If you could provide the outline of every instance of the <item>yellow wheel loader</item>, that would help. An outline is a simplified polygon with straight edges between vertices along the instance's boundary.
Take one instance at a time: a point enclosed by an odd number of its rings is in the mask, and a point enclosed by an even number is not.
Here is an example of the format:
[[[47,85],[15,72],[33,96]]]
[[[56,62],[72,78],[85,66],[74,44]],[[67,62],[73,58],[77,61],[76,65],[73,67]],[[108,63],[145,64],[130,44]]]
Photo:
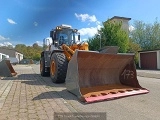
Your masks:
[[[141,87],[138,82],[137,77],[136,70],[134,62],[134,54],[118,54],[116,51],[117,47],[107,47],[99,52],[100,51],[88,51],[88,43],[84,42],[80,42],[80,35],[77,29],[73,29],[71,26],[65,25],[61,25],[50,31],[50,36],[52,39],[52,44],[49,44],[45,50],[41,53],[40,68],[40,72],[42,76],[50,76],[54,83],[66,83],[67,90],[74,94],[83,101],[87,103],[106,100],[114,99],[129,96],[147,93],[150,92],[146,89]]]

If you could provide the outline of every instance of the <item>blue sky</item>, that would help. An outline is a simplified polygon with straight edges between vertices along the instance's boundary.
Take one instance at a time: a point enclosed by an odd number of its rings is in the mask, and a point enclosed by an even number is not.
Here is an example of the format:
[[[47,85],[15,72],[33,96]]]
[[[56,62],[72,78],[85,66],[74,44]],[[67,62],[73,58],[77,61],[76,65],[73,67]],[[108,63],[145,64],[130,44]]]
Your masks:
[[[128,17],[131,18],[130,25],[133,25],[134,20],[139,20],[143,21],[147,23],[153,23],[156,18],[160,19],[160,1],[158,0],[98,0],[42,0],[0,0],[0,45],[11,45],[15,46],[17,44],[21,44],[32,45],[37,42],[40,46],[44,38],[49,37],[50,30],[54,28],[58,25],[64,24],[68,24],[75,28],[79,29],[81,36],[81,40],[86,39],[93,36],[97,32],[97,28],[101,28],[101,23],[114,16]]]

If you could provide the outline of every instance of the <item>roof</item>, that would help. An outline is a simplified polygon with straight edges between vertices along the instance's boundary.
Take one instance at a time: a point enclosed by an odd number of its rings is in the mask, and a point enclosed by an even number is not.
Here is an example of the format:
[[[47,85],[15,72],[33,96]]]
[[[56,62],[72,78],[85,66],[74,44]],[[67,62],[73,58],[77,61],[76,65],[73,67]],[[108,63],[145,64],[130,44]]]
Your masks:
[[[11,57],[15,57],[15,52],[16,52],[20,53],[14,49],[12,49],[4,48],[0,47],[0,53],[2,53],[10,56]]]
[[[149,52],[160,51],[160,49],[155,49],[153,50],[147,50],[137,51],[140,52]]]
[[[115,16],[110,19],[111,20],[116,19],[120,19],[131,20],[131,18],[123,17],[117,16]]]

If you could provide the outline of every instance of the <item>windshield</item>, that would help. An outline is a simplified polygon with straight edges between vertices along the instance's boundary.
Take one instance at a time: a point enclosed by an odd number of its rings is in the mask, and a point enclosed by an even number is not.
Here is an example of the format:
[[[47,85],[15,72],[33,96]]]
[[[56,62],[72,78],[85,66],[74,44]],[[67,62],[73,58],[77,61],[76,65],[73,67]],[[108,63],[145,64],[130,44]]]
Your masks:
[[[58,40],[60,45],[65,44],[69,44],[69,39],[67,38],[69,38],[68,34],[62,33],[61,32],[57,34],[57,40]]]
[[[78,37],[74,37],[78,35],[74,33],[72,29],[65,29],[61,31],[57,31],[56,35],[56,39],[59,41],[59,45],[66,44],[67,45],[71,45],[71,44],[76,42],[76,38]]]

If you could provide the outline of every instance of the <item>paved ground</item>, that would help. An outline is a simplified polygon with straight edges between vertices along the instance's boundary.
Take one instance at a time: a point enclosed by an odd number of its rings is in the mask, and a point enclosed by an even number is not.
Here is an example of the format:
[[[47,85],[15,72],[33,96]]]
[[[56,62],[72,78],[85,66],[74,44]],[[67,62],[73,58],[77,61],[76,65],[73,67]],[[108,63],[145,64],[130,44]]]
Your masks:
[[[143,77],[153,78],[157,78],[160,79],[160,70],[137,70],[137,75]]]
[[[30,66],[26,65],[18,65],[14,66],[15,71],[19,74],[15,77],[1,78],[0,83],[0,120],[9,120],[7,119],[16,120],[33,120],[31,119],[40,120],[42,119],[47,120],[54,120],[54,112],[64,113],[65,112],[75,113],[76,112],[81,112],[85,113],[90,112],[103,112],[107,114],[107,120],[159,120],[160,103],[159,100],[160,96],[159,92],[160,86],[160,79],[140,77],[138,77],[140,84],[144,87],[148,88],[151,92],[149,94],[134,96],[110,101],[106,101],[90,104],[86,104],[81,102],[72,94],[67,91],[64,84],[52,84],[50,77],[41,77],[39,74],[39,65],[34,65]],[[139,75],[151,73],[151,72],[138,70]],[[153,71],[152,70],[152,74],[160,74],[160,71]]]
[[[3,119],[3,120],[8,119],[14,120],[37,119],[52,120],[54,116],[54,112],[70,112],[69,108],[66,106],[64,100],[59,97],[57,93],[53,92],[51,89],[47,88],[46,84],[50,84],[50,81],[46,81],[44,82],[40,76],[35,73],[34,72],[31,66],[25,66],[14,66],[15,70],[18,74],[18,76],[14,77],[2,78],[0,81],[0,120]],[[52,98],[53,99],[48,99],[48,98]]]

